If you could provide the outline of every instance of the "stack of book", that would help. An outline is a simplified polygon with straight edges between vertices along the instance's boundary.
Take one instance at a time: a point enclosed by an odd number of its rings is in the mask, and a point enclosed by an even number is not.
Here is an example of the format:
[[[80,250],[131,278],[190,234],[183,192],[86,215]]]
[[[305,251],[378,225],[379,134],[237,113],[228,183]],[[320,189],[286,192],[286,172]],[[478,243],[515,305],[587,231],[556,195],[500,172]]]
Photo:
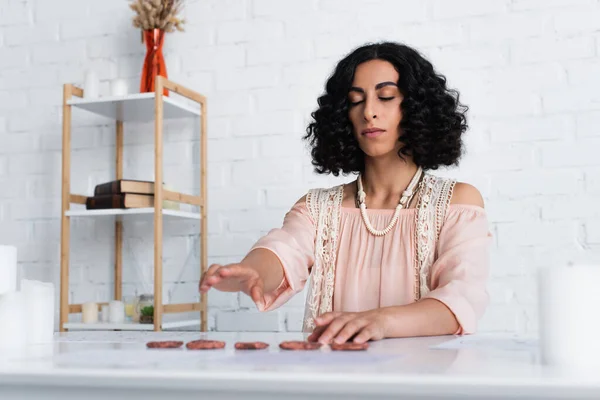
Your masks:
[[[123,179],[99,184],[95,187],[93,196],[86,199],[86,209],[101,209],[124,208],[141,208],[154,206],[154,182],[150,181],[128,180]]]

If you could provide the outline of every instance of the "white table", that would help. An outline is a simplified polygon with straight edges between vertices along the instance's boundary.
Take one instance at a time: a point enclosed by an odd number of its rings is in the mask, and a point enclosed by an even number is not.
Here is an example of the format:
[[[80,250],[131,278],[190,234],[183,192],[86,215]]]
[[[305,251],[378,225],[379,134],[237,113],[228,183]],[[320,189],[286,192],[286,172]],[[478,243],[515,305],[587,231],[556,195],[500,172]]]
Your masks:
[[[71,332],[56,335],[54,343],[0,351],[0,399],[145,399],[284,399],[397,399],[401,398],[420,399],[444,398],[449,399],[481,398],[600,399],[600,371],[590,376],[556,371],[540,365],[536,346],[502,350],[489,342],[456,349],[435,349],[431,347],[455,339],[451,337],[392,339],[372,343],[368,352],[335,354],[327,347],[318,350],[319,354],[293,353],[279,350],[278,343],[283,340],[304,339],[300,333],[261,333]],[[144,342],[157,339],[193,340],[199,338],[218,339],[227,341],[227,349],[210,351],[166,350],[147,350]],[[239,340],[262,340],[271,343],[270,349],[259,352],[236,352],[232,345]],[[486,338],[475,336],[470,339]]]

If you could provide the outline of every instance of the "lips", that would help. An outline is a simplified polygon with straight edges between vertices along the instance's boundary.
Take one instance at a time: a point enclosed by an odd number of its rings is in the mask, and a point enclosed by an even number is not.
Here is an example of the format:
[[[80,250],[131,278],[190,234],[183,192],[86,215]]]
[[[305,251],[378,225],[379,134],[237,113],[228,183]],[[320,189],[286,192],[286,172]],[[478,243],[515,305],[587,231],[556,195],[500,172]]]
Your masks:
[[[385,132],[383,129],[375,128],[369,128],[364,130],[360,133],[364,136],[371,138],[379,136]]]

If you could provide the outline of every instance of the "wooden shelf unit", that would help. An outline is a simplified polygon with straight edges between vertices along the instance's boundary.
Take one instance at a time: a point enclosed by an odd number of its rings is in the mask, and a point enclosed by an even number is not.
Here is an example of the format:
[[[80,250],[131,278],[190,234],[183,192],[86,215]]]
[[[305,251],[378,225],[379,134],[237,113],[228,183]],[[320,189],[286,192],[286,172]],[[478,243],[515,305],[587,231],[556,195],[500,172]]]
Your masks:
[[[106,97],[95,99],[84,99],[84,91],[72,84],[64,84],[63,89],[62,155],[62,176],[60,276],[60,331],[71,329],[120,329],[127,328],[159,331],[165,328],[190,325],[190,321],[172,322],[163,323],[162,318],[164,313],[200,312],[200,331],[207,331],[207,297],[205,293],[200,295],[200,302],[164,305],[162,297],[163,273],[162,265],[163,221],[164,216],[200,219],[200,270],[202,275],[207,269],[207,136],[206,97],[159,75],[156,80],[154,93],[142,93],[119,97]],[[154,208],[93,210],[71,209],[71,204],[85,204],[87,196],[71,193],[70,187],[71,173],[71,123],[73,107],[80,108],[115,120],[116,142],[116,179],[123,179],[123,122],[147,122],[153,114],[155,125],[155,167],[154,176],[155,182],[163,182],[163,120],[173,118],[200,117],[200,195],[197,196],[165,190],[161,185],[155,185]],[[140,324],[99,324],[92,327],[87,324],[69,322],[69,314],[81,312],[81,305],[69,303],[70,231],[70,217],[83,217],[115,216],[114,300],[122,300],[122,248],[123,234],[122,217],[140,214],[153,214],[154,227],[154,325],[144,326]],[[165,199],[199,207],[200,213],[163,209]],[[163,95],[163,88],[176,93],[192,101],[194,106]]]

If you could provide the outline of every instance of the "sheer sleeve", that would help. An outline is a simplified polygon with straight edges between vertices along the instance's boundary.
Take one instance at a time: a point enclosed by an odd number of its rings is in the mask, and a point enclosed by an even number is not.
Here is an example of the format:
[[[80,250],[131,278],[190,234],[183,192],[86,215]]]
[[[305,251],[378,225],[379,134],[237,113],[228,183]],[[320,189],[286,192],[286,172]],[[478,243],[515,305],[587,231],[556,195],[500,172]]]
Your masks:
[[[297,202],[286,214],[281,228],[272,229],[269,233],[258,240],[251,249],[263,248],[271,251],[277,256],[283,267],[284,277],[280,285],[269,297],[273,299],[269,304],[265,304],[264,312],[278,308],[303,289],[308,278],[310,269],[313,267],[316,230],[314,222],[310,215],[305,202]]]
[[[491,235],[485,210],[481,207],[464,205],[450,205],[446,220],[440,232],[437,247],[437,256],[431,268],[430,283],[431,291],[423,297],[436,299],[446,305],[454,314],[459,324],[459,328],[456,334],[470,334],[476,331],[477,324],[489,304],[489,296],[487,290],[487,282],[489,274]]]

